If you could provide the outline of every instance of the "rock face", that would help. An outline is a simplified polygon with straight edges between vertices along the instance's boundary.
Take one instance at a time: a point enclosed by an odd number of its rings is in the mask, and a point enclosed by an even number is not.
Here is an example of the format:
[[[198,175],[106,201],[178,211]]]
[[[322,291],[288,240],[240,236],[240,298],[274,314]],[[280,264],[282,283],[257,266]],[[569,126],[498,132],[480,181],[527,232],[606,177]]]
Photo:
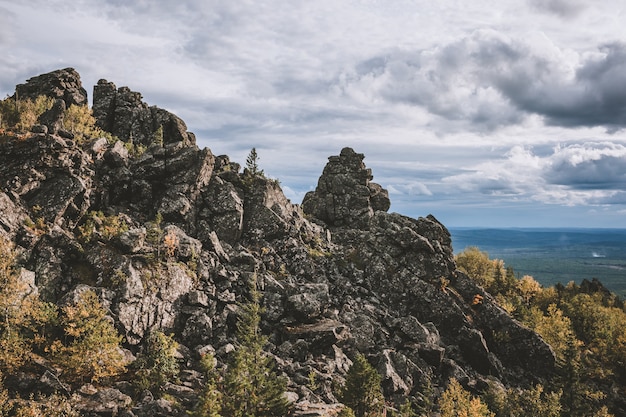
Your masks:
[[[290,203],[276,181],[240,172],[240,165],[196,146],[194,137],[174,114],[142,103],[140,94],[101,79],[94,91],[94,112],[99,126],[121,139],[113,144],[96,137],[80,145],[45,129],[23,140],[0,136],[0,234],[17,244],[23,276],[46,300],[60,304],[89,287],[98,294],[125,340],[125,349],[137,355],[147,332],[158,328],[174,335],[180,346],[183,385],[168,385],[168,395],[191,409],[202,389],[198,358],[202,352],[214,352],[221,368],[235,345],[234,330],[238,305],[247,298],[251,279],[256,279],[265,309],[261,329],[270,339],[267,349],[276,359],[278,369],[289,379],[289,398],[296,402],[298,415],[334,415],[339,408],[331,385],[344,377],[356,352],[364,353],[381,374],[386,397],[398,405],[407,398],[423,398],[422,386],[442,387],[452,375],[468,388],[482,390],[490,378],[505,384],[526,386],[551,376],[555,361],[553,351],[538,335],[516,322],[486,292],[456,270],[448,230],[432,215],[415,219],[389,212],[388,192],[372,181],[372,173],[363,163],[364,156],[347,147],[328,161],[315,190],[306,196],[301,207]],[[121,380],[113,387],[82,387],[79,391],[81,410],[90,415],[184,415],[174,404],[148,392],[130,402],[129,381]],[[17,89],[21,95],[52,92],[67,105],[84,103],[77,74],[71,69],[36,77]],[[479,306],[471,302],[477,294],[484,298]],[[140,143],[144,152],[131,151]],[[430,395],[437,396],[442,390],[436,387]]]

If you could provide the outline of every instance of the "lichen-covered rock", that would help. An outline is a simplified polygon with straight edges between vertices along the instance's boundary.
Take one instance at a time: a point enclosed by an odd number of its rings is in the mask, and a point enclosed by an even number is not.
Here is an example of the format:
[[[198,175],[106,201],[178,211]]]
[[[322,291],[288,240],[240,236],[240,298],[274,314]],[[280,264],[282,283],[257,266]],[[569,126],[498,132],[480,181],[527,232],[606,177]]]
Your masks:
[[[18,231],[24,224],[28,216],[26,212],[20,205],[15,203],[9,195],[1,191],[0,192],[0,236],[10,239],[15,236]]]
[[[546,378],[554,372],[555,362],[555,354],[549,345],[536,333],[516,321],[498,305],[490,294],[486,293],[483,289],[462,273],[458,272],[455,287],[461,296],[469,302],[477,294],[482,296],[482,303],[475,306],[470,310],[473,321],[484,337],[484,343],[488,350],[497,356],[501,362],[510,379],[515,379],[522,369],[535,375],[540,378]]]
[[[346,341],[350,336],[350,332],[348,328],[340,322],[333,320],[326,319],[315,323],[292,326],[286,326],[283,332],[286,339],[295,340],[301,339],[309,342],[309,349],[323,351],[335,345]]]
[[[248,238],[253,240],[261,238],[265,240],[271,240],[288,236],[292,232],[296,231],[304,226],[304,217],[300,208],[294,205],[286,198],[277,182],[261,177],[251,178],[251,183],[245,199],[246,209],[244,213],[244,233]]]
[[[243,222],[244,206],[243,195],[231,182],[227,182],[218,177],[213,177],[207,188],[203,190],[202,197],[203,201],[198,216],[198,222],[199,236],[202,241],[206,241],[210,239],[210,233],[214,232],[219,239],[231,244],[237,242],[241,237],[243,230]]]
[[[86,415],[116,416],[119,415],[120,411],[129,408],[132,403],[132,398],[125,394],[114,388],[103,388],[90,395],[86,395],[84,394],[77,397],[76,401],[76,408]]]
[[[147,231],[145,227],[137,227],[139,228],[134,228],[120,234],[114,241],[123,253],[137,253],[143,250],[145,246],[145,242],[147,235]]]
[[[329,293],[329,289],[327,284],[304,284],[291,288],[289,292],[293,294],[287,297],[285,305],[285,310],[286,314],[290,315],[299,320],[304,322],[308,322],[321,316],[330,300]]]
[[[202,250],[202,243],[198,240],[187,235],[182,229],[175,225],[168,225],[163,229],[164,239],[166,246],[166,250],[169,250],[173,256],[182,261],[187,261],[198,258]]]
[[[410,372],[403,372],[404,378],[396,371],[397,363],[400,361],[405,369],[409,360],[401,354],[389,349],[384,349],[381,354],[378,366],[378,371],[381,376],[382,384],[385,392],[395,395],[406,396],[411,390],[407,382],[412,385],[412,378],[405,382],[408,376],[410,376]]]
[[[57,99],[51,108],[40,115],[38,122],[42,125],[46,127],[46,131],[41,131],[41,133],[48,133],[53,134],[58,132],[64,127],[63,123],[64,117],[64,113],[66,110],[67,106],[65,101],[61,99]]]

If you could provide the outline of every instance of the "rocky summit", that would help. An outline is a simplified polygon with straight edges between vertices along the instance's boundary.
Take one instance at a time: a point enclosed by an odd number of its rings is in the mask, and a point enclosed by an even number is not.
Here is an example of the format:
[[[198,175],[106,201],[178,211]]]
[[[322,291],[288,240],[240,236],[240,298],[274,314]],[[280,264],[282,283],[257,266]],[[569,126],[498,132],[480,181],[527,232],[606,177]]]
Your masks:
[[[269,338],[264,350],[274,359],[277,372],[285,377],[294,415],[331,416],[340,409],[335,386],[343,380],[357,354],[362,353],[381,375],[384,395],[390,403],[435,401],[453,376],[468,390],[479,394],[492,382],[507,387],[527,387],[547,380],[554,372],[555,354],[539,336],[510,317],[486,291],[456,269],[449,231],[431,214],[416,219],[389,212],[390,202],[387,191],[373,181],[373,173],[364,165],[365,156],[348,147],[330,157],[314,191],[308,193],[300,206],[287,200],[277,181],[245,171],[228,157],[197,146],[196,139],[179,117],[161,108],[146,105],[139,93],[101,79],[93,89],[93,116],[97,127],[110,136],[76,139],[54,108],[43,114],[31,133],[17,138],[7,135],[0,136],[0,236],[15,245],[20,274],[44,300],[61,307],[89,288],[96,293],[114,327],[123,337],[122,348],[130,363],[137,358],[148,335],[156,329],[172,335],[177,343],[178,376],[164,387],[167,397],[144,391],[139,397],[132,389],[132,373],[97,384],[63,383],[64,373],[45,365],[5,377],[5,387],[24,398],[62,386],[62,395],[71,396],[83,414],[137,416],[182,415],[196,405],[206,383],[199,362],[204,353],[214,354],[218,369],[226,365],[236,346],[237,316],[256,282],[263,310],[260,331]],[[34,77],[16,88],[17,97],[51,97],[60,109],[88,103],[78,72],[66,69]]]

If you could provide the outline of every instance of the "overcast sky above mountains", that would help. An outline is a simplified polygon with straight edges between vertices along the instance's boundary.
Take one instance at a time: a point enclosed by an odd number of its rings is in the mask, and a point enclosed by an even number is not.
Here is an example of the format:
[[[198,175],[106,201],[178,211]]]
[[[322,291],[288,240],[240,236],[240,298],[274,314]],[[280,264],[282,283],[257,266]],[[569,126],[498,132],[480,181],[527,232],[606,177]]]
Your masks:
[[[0,94],[4,97],[31,76],[70,66],[77,69],[90,95],[100,77],[142,93],[146,102],[176,112],[197,136],[199,145],[243,163],[251,147],[257,147],[261,166],[270,176],[279,178],[287,195],[298,204],[306,191],[313,189],[328,157],[347,145],[364,154],[375,180],[390,191],[392,210],[415,217],[432,213],[447,226],[529,226],[626,227],[626,4],[626,0],[509,0],[489,1],[358,0],[274,1],[253,0],[149,0],[30,0],[23,6],[14,1],[0,0]]]

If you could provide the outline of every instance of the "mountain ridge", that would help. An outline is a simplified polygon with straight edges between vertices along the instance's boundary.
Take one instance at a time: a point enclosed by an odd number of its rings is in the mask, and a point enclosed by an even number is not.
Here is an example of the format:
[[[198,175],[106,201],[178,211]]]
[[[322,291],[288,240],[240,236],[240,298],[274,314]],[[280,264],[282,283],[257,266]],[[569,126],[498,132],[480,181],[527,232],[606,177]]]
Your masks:
[[[89,388],[75,381],[64,381],[64,372],[51,373],[74,395],[84,415],[183,415],[197,403],[205,381],[198,375],[200,356],[212,351],[221,369],[236,346],[235,323],[240,305],[248,300],[251,280],[258,285],[265,311],[260,326],[270,341],[266,349],[287,381],[288,395],[300,415],[335,415],[339,402],[332,386],[343,379],[357,352],[366,356],[381,374],[384,395],[397,408],[407,399],[421,404],[439,398],[451,377],[478,394],[491,384],[526,387],[552,378],[556,359],[551,347],[537,334],[510,317],[489,294],[456,268],[449,231],[432,215],[414,219],[389,211],[389,196],[363,162],[365,156],[348,147],[330,158],[315,188],[300,205],[290,203],[277,182],[244,169],[225,155],[214,155],[209,148],[200,149],[183,121],[169,111],[143,103],[141,94],[101,79],[94,88],[92,111],[96,127],[110,136],[80,136],[68,129],[63,110],[88,103],[78,72],[70,68],[34,77],[16,88],[15,101],[47,95],[55,104],[41,115],[29,133],[19,137],[5,133],[0,138],[0,236],[16,245],[18,265],[44,300],[60,306],[90,288],[108,310],[108,316],[124,339],[123,347],[130,358],[137,356],[151,331],[170,332],[179,344],[179,361],[186,380],[169,386],[168,393],[182,405],[180,410],[153,397],[139,401],[128,387],[130,376],[120,375],[112,385]],[[32,370],[9,379],[21,396],[49,390],[51,384]],[[106,393],[116,399],[109,408],[94,399]],[[309,375],[315,375],[315,390],[310,384]],[[424,393],[423,386],[432,386],[432,392]]]

